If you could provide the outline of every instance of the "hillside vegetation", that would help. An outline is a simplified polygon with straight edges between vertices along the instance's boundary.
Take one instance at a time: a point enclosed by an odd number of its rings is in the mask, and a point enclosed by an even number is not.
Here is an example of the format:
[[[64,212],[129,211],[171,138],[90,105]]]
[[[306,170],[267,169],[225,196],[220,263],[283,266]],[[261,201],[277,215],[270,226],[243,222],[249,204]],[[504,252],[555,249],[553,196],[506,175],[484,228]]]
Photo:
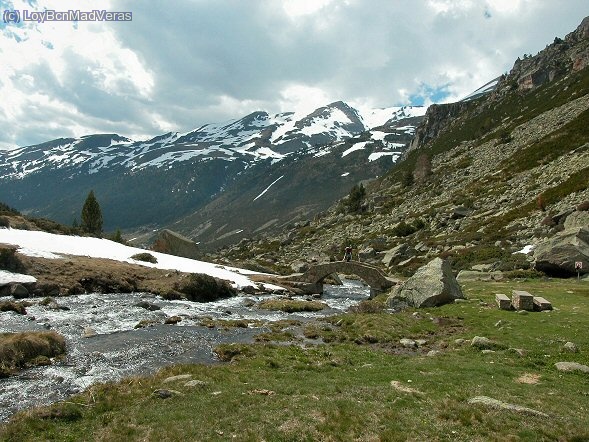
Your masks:
[[[287,273],[293,263],[338,260],[346,244],[352,243],[365,260],[379,263],[385,251],[402,244],[416,250],[413,259],[401,266],[394,266],[391,271],[408,275],[434,256],[450,258],[455,269],[479,263],[494,263],[499,270],[510,270],[530,267],[523,255],[512,255],[515,251],[556,233],[558,227],[544,221],[589,199],[589,68],[576,71],[570,70],[530,90],[519,90],[512,74],[505,76],[494,93],[470,102],[435,106],[428,114],[417,134],[436,129],[436,136],[430,139],[422,137],[422,144],[414,142],[403,160],[382,177],[366,185],[366,195],[362,210],[354,212],[343,210],[346,200],[309,222],[293,225],[280,236],[261,237],[221,251],[217,257],[258,263]]]

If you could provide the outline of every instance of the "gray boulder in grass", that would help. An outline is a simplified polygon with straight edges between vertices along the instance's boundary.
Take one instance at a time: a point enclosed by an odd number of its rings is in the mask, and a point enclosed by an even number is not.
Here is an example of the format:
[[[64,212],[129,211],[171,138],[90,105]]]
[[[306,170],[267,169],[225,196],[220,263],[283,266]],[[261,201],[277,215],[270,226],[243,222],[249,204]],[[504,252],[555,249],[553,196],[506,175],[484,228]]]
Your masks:
[[[387,300],[389,307],[394,308],[415,307],[419,308],[440,306],[452,302],[456,299],[465,299],[462,291],[452,272],[449,262],[440,258],[435,258],[432,261],[418,269],[416,273],[409,279],[395,288],[394,292]]]

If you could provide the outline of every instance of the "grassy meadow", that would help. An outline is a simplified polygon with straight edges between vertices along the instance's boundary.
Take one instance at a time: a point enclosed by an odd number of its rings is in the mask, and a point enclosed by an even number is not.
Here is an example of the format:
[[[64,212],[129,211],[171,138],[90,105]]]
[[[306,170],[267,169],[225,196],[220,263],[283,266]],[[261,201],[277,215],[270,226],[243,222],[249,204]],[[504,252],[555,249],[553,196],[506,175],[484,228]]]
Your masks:
[[[226,363],[214,366],[192,365],[168,367],[152,377],[133,378],[117,383],[96,385],[68,401],[18,414],[0,429],[1,441],[226,441],[348,441],[352,440],[369,441],[582,441],[589,440],[589,373],[559,372],[554,363],[567,360],[589,365],[589,281],[536,279],[519,281],[464,283],[463,288],[468,300],[438,308],[411,310],[396,314],[370,309],[371,313],[349,313],[312,323],[284,322],[284,329],[274,326],[261,343],[221,345],[216,351]],[[511,294],[512,289],[525,290],[552,301],[554,311],[521,313],[497,310],[494,293]],[[504,410],[467,402],[475,396],[485,396],[533,410]],[[490,352],[470,345],[476,335],[491,339]],[[579,349],[578,353],[565,349],[566,342],[573,342]],[[285,329],[292,340],[284,342]]]

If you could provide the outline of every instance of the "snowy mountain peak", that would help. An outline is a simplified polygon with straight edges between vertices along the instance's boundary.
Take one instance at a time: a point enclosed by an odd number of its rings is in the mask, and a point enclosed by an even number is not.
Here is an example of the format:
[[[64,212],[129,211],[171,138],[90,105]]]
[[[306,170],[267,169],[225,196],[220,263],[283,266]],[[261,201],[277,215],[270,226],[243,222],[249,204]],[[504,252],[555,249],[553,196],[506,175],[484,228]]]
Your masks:
[[[425,113],[425,109],[412,107],[373,109],[360,111],[340,100],[319,108],[298,120],[293,112],[272,115],[264,111],[255,111],[239,119],[219,123],[207,124],[185,134],[169,132],[145,141],[136,141],[114,134],[100,134],[83,136],[79,138],[62,138],[37,145],[20,148],[0,154],[0,173],[8,179],[19,179],[47,168],[60,169],[71,169],[74,174],[80,173],[93,174],[105,168],[121,167],[128,170],[135,170],[153,167],[166,167],[187,161],[208,161],[214,159],[230,161],[239,159],[247,163],[270,158],[276,161],[302,148],[334,145],[376,127],[380,127]],[[376,139],[381,139],[385,135],[379,134]]]

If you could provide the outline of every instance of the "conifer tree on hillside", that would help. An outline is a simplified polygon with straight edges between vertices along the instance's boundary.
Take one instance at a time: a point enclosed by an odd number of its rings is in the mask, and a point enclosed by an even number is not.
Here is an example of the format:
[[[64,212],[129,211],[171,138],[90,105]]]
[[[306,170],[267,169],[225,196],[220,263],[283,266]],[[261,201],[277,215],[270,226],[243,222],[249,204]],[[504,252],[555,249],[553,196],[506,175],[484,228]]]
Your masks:
[[[348,212],[353,213],[360,213],[366,194],[365,188],[362,183],[358,185],[354,185],[351,190],[348,196],[347,205]]]
[[[91,190],[87,197],[87,198],[82,209],[81,218],[81,226],[82,230],[93,235],[98,236],[102,233],[103,220],[100,206],[95,197],[93,190]]]

